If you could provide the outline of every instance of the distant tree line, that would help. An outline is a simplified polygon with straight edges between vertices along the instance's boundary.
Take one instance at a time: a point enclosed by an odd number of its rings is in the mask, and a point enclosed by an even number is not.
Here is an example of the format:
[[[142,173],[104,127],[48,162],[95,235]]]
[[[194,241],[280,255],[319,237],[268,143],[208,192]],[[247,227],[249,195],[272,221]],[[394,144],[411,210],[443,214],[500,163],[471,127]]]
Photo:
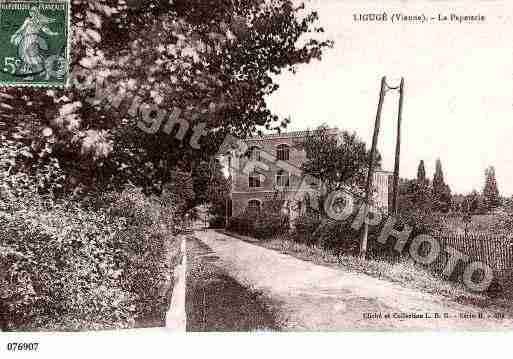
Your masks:
[[[501,198],[496,178],[495,168],[492,165],[485,170],[485,182],[482,194],[475,190],[470,193],[465,195],[459,194],[453,194],[449,185],[445,183],[443,170],[441,160],[437,158],[434,176],[431,182],[426,176],[425,164],[423,160],[420,161],[417,172],[417,178],[412,180],[402,180],[400,187],[400,203],[403,208],[415,207],[442,213],[455,212],[459,212],[475,214],[484,214],[513,201],[507,201]]]

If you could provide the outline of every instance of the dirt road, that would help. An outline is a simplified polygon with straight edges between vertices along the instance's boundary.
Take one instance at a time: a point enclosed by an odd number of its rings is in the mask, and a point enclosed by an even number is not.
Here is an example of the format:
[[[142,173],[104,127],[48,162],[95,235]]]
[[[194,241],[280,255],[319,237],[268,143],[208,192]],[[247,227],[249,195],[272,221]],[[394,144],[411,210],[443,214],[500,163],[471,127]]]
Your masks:
[[[334,269],[307,262],[224,235],[211,231],[206,232],[195,232],[195,236],[211,250],[211,255],[216,256],[216,264],[230,277],[252,292],[261,293],[268,303],[272,303],[275,320],[282,330],[307,331],[384,330],[500,330],[513,328],[513,322],[508,319],[496,319],[493,314],[476,307],[465,306],[449,301],[446,297],[430,295],[362,274],[347,272],[341,269]],[[231,299],[228,293],[220,293],[228,306]]]
[[[245,331],[270,331],[279,329],[274,317],[261,296],[256,291],[250,291],[232,278],[225,271],[219,258],[205,245],[195,238],[189,238],[187,242],[187,255],[188,259],[187,272],[186,297],[187,331],[198,332],[209,332],[220,331],[224,332]]]

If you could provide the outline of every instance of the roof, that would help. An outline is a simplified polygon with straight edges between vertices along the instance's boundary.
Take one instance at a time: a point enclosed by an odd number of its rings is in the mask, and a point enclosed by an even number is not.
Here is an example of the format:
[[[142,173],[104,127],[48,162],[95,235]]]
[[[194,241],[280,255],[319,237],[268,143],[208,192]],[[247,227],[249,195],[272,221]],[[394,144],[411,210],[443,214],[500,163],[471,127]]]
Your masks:
[[[309,133],[318,131],[320,130],[300,130],[302,131],[282,132],[283,133],[268,134],[261,136],[257,136],[249,138],[245,141],[253,141],[269,139],[282,139],[295,138],[299,138],[307,136]],[[336,128],[328,128],[327,130],[329,134],[337,135],[340,131]]]
[[[394,175],[394,172],[380,169],[376,169],[375,171],[374,169],[374,173],[380,173],[388,175]]]

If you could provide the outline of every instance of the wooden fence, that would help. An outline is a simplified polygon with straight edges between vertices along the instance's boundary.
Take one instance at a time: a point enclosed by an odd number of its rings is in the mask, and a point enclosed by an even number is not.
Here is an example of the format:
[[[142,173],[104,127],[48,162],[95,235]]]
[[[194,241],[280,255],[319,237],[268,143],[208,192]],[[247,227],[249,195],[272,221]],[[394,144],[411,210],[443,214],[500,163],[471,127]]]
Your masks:
[[[465,235],[455,235],[437,236],[443,248],[449,246],[470,257],[470,261],[479,261],[485,263],[493,269],[504,270],[513,268],[513,242],[506,237],[494,235],[474,234],[469,234]]]
[[[478,261],[487,264],[493,271],[498,284],[505,290],[510,290],[511,282],[511,278],[513,274],[513,242],[511,239],[511,232],[504,236],[498,235],[491,235],[471,233],[466,235],[453,234],[436,236],[442,248],[442,252],[445,252],[448,247],[455,249],[469,258],[467,263]],[[436,272],[442,273],[447,264],[448,255],[445,253],[429,267]],[[455,275],[457,278],[461,272]]]

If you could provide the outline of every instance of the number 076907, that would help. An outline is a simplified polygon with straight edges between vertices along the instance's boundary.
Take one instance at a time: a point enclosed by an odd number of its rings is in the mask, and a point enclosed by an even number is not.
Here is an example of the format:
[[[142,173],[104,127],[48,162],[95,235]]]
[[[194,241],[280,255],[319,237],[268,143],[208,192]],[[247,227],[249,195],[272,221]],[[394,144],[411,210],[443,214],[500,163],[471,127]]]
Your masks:
[[[7,344],[7,350],[12,352],[17,351],[37,351],[38,349],[39,343],[23,343],[11,342]]]

